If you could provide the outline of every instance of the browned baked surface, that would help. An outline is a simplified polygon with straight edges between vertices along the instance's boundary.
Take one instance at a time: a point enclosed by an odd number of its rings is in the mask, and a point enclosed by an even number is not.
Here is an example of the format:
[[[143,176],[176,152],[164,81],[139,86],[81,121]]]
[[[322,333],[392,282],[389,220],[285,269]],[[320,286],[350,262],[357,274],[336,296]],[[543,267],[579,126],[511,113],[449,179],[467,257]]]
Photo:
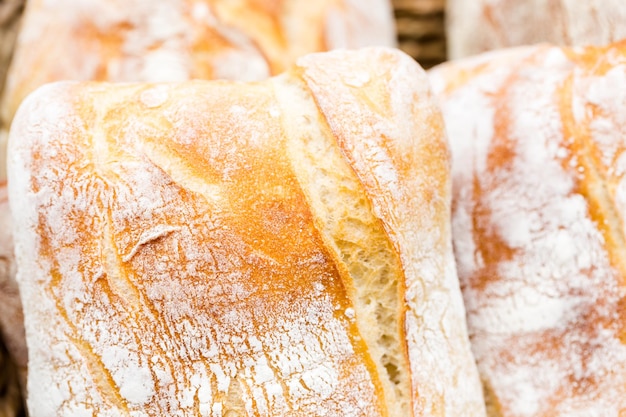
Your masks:
[[[262,83],[207,82],[121,85],[66,83],[48,86],[35,93],[22,107],[13,124],[9,169],[10,200],[19,234],[15,235],[22,296],[30,301],[25,307],[29,348],[29,406],[34,414],[57,413],[85,408],[106,413],[141,410],[150,415],[232,411],[247,415],[470,416],[484,415],[484,405],[465,330],[463,306],[454,269],[449,226],[449,157],[439,112],[431,100],[424,74],[409,57],[395,50],[373,49],[307,56],[287,74]]]
[[[392,12],[387,0],[373,0],[355,4],[344,0],[304,1],[296,0],[274,1],[225,1],[215,0],[193,1],[126,2],[67,0],[52,2],[31,0],[28,5],[8,80],[4,98],[0,102],[0,182],[5,180],[6,131],[17,108],[26,95],[42,84],[66,79],[124,81],[147,81],[184,80],[192,78],[222,78],[259,79],[280,71],[292,63],[296,56],[309,52],[347,46],[354,47],[375,44],[394,45]],[[14,278],[8,205],[4,200],[0,207],[0,256],[5,256],[0,268],[0,330],[21,370],[26,368],[26,353],[20,303]],[[17,22],[24,2],[19,0],[0,1],[0,99],[18,28]],[[3,198],[6,191],[3,185],[0,189]]]
[[[439,95],[453,153],[453,232],[456,258],[468,316],[472,345],[485,386],[492,416],[515,417],[616,416],[626,413],[626,281],[624,228],[626,217],[626,153],[626,42],[605,47],[566,49],[546,45],[498,51],[443,65],[430,71],[430,81]]]

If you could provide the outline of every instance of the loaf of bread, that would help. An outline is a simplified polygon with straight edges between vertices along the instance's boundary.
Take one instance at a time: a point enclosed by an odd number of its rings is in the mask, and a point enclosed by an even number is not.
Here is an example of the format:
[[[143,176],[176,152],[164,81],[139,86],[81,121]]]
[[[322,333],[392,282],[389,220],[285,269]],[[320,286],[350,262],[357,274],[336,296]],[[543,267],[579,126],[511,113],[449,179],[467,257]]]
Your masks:
[[[498,51],[445,64],[429,72],[431,83],[440,100],[453,154],[453,240],[459,276],[463,291],[472,346],[484,384],[491,416],[510,417],[623,416],[626,412],[626,247],[624,236],[626,210],[626,112],[626,41],[603,47],[571,49],[546,45]]]
[[[23,300],[29,353],[28,405],[33,416],[92,414],[245,416],[484,416],[482,392],[467,336],[463,305],[453,259],[449,224],[450,206],[449,155],[440,113],[431,99],[426,76],[412,58],[394,49],[375,48],[314,54],[301,58],[288,73],[256,84],[213,81],[161,84],[54,83],[38,90],[25,101],[14,120],[9,141],[9,200],[13,211],[18,279]]]
[[[626,37],[626,2],[621,0],[446,0],[446,27],[449,57],[455,59],[501,48],[548,42],[560,45],[603,45]]]
[[[92,80],[125,82],[180,81],[196,78],[228,78],[244,80],[260,80],[285,69],[301,54],[335,48],[371,45],[395,45],[393,22],[389,0],[328,0],[320,1],[298,0],[161,0],[157,2],[144,0],[61,0],[55,1],[29,0],[0,111],[0,183],[5,181],[6,132],[17,108],[27,94],[45,83],[62,80]],[[0,301],[8,301],[0,307],[7,313],[0,316],[0,328],[21,368],[25,368],[26,352],[19,350],[24,344],[22,322],[14,318],[21,314],[14,276],[0,276]],[[10,235],[0,236],[0,247],[12,247]],[[6,260],[5,272],[13,269],[10,255]],[[0,218],[6,214],[0,205]]]
[[[9,76],[2,118],[5,122],[10,121],[18,105],[29,92],[48,82],[67,80],[130,82],[183,81],[191,79],[217,79],[260,80],[281,72],[293,64],[296,58],[308,53],[338,48],[355,48],[375,45],[392,46],[396,43],[392,10],[389,0],[163,0],[156,2],[145,0],[29,0]]]

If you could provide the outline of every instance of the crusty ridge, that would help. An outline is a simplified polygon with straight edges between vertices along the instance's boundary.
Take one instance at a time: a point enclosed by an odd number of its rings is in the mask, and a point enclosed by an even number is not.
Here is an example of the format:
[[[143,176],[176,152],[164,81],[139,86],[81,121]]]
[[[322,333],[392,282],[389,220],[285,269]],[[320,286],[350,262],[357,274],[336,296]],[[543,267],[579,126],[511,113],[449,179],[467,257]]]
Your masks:
[[[304,57],[297,62],[298,71],[328,124],[342,155],[354,171],[371,205],[374,216],[379,220],[399,260],[403,273],[398,283],[401,293],[411,378],[412,411],[414,415],[451,416],[480,416],[485,414],[483,399],[476,367],[470,349],[465,320],[465,314],[452,252],[450,228],[450,159],[440,111],[432,98],[424,72],[409,56],[390,49],[361,49],[358,53],[342,51]]]
[[[374,361],[378,380],[383,389],[388,416],[411,416],[411,391],[409,367],[404,327],[403,272],[397,255],[379,219],[374,216],[371,205],[362,185],[340,152],[337,143],[302,79],[290,75],[274,79],[276,96],[281,104],[282,118],[287,139],[287,149],[300,184],[308,199],[311,211],[316,218],[316,224],[335,256],[343,276],[343,282],[355,308],[350,314],[354,315],[361,335],[366,341],[370,355]]]

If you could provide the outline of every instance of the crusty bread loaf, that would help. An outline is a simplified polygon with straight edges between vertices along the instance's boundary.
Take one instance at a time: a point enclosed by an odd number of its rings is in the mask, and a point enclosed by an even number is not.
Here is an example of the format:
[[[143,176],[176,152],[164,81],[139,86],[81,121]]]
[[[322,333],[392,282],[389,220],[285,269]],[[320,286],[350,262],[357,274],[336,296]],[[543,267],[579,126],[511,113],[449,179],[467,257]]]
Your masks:
[[[442,65],[429,73],[434,90],[439,94],[451,144],[453,159],[453,238],[458,269],[465,300],[472,345],[486,389],[491,416],[520,417],[623,416],[626,412],[626,263],[624,235],[625,206],[626,92],[626,42],[595,48],[563,49],[546,45],[505,50]]]
[[[395,43],[391,8],[388,0],[325,0],[319,1],[297,0],[161,0],[157,2],[145,0],[62,0],[54,1],[30,0],[28,4],[5,93],[0,105],[0,184],[5,181],[6,131],[18,106],[27,94],[44,83],[61,80],[100,80],[129,82],[160,81],[177,81],[199,78],[261,79],[287,68],[300,54],[332,48],[372,45],[391,45]],[[24,345],[22,321],[14,319],[21,314],[21,307],[15,293],[16,284],[12,275],[5,276],[0,269],[0,301],[5,314],[0,317],[0,326],[13,355],[23,370],[26,365],[26,351],[18,350]],[[12,244],[10,235],[0,236],[0,247],[10,248]],[[13,263],[11,257],[6,257],[6,265]],[[8,213],[0,211],[0,217]]]
[[[484,416],[482,393],[467,338],[464,311],[453,260],[449,224],[449,155],[439,111],[432,103],[424,73],[409,56],[389,48],[306,55],[288,73],[261,83],[193,82],[174,84],[140,84],[58,83],[41,88],[27,99],[15,118],[10,136],[9,183],[20,289],[24,303],[29,354],[29,408],[34,417],[96,412],[104,416],[128,413],[133,415],[448,416]]]
[[[601,45],[616,41],[626,37],[626,2],[621,0],[446,0],[446,26],[449,58],[455,59],[501,48],[549,42],[559,45]]]

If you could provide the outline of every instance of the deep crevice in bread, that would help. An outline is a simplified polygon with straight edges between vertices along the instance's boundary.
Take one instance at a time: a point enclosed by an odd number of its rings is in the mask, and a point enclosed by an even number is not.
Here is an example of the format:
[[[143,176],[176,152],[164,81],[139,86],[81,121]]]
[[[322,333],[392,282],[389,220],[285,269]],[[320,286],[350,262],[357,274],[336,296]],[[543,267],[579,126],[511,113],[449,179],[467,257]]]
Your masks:
[[[245,408],[245,403],[243,397],[243,391],[239,379],[235,377],[231,379],[229,387],[226,396],[226,400],[224,406],[224,417],[240,417],[246,415]]]
[[[362,184],[343,156],[331,131],[303,82],[298,88],[296,78],[290,78],[288,84],[280,77],[273,80],[281,85],[276,90],[283,112],[282,119],[287,138],[287,147],[294,171],[308,200],[319,231],[336,258],[340,270],[344,271],[346,288],[355,310],[345,312],[349,317],[353,315],[360,333],[367,345],[385,396],[386,408],[389,416],[411,416],[411,384],[404,336],[402,300],[398,281],[403,275],[400,260],[389,239],[380,220],[375,216]]]

